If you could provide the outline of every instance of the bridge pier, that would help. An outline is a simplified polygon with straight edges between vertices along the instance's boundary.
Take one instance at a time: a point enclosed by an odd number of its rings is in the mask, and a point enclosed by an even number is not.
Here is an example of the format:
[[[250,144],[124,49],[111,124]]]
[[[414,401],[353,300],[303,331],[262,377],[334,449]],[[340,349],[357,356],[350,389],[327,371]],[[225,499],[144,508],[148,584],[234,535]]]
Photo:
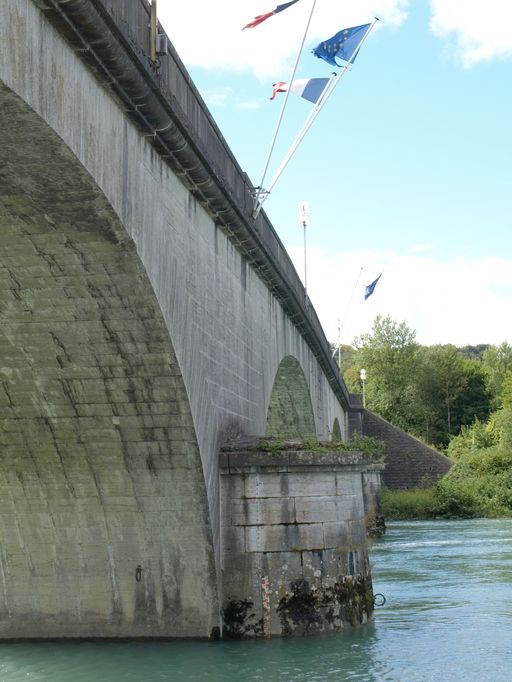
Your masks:
[[[369,508],[365,508],[363,489],[368,477],[378,479],[383,465],[373,463],[360,452],[350,452],[319,447],[315,452],[299,441],[273,442],[253,439],[224,448],[221,458],[221,521],[222,527],[223,635],[233,638],[300,635],[342,630],[367,621],[373,610],[373,595],[366,541],[366,527]]]

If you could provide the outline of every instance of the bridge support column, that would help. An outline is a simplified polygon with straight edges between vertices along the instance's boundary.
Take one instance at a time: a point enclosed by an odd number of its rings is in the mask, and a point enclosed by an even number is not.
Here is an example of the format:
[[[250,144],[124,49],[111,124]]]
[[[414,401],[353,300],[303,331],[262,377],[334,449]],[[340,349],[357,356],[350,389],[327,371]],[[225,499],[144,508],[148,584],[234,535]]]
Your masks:
[[[361,452],[307,450],[297,442],[289,441],[277,447],[272,441],[255,441],[223,449],[221,456],[221,500],[223,607],[223,636],[230,637],[315,634],[321,632],[340,631],[349,626],[365,623],[373,612],[373,594],[366,540],[366,511],[362,480],[370,474],[375,482],[380,476],[380,465],[370,463]]]

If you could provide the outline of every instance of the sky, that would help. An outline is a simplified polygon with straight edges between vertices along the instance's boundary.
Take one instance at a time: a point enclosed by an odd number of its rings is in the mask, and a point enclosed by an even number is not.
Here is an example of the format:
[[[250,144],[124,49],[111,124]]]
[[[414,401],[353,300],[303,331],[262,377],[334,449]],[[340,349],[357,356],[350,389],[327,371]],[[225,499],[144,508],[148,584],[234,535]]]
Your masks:
[[[264,209],[304,281],[304,230],[298,218],[298,204],[307,201],[311,219],[306,231],[307,290],[329,341],[346,343],[371,330],[376,315],[388,315],[415,330],[418,343],[463,345],[512,341],[512,2],[505,0],[317,0],[295,78],[329,77],[334,68],[311,53],[311,49],[343,28],[364,24],[379,18],[350,71],[346,73],[264,203]],[[187,3],[158,0],[158,16],[239,163],[254,184],[259,186],[284,94],[271,101],[272,83],[289,80],[314,0],[301,0],[253,29],[240,30],[257,15],[274,10],[276,0],[203,0]],[[313,105],[290,93],[265,184],[271,179]],[[372,296],[364,301],[364,287],[383,272]]]

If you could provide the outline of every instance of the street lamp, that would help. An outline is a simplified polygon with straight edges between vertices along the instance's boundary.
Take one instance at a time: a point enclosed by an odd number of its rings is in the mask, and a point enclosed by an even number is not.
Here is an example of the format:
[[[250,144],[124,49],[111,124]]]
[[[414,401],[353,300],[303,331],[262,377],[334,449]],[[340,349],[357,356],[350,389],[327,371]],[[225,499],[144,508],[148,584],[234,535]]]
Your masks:
[[[300,224],[302,224],[304,232],[304,283],[305,293],[307,296],[307,268],[306,245],[306,228],[310,225],[310,220],[309,205],[305,202],[300,202],[298,206],[298,217]]]
[[[362,383],[363,399],[363,407],[365,407],[365,386],[366,374],[366,370],[361,368],[360,373],[360,378]]]

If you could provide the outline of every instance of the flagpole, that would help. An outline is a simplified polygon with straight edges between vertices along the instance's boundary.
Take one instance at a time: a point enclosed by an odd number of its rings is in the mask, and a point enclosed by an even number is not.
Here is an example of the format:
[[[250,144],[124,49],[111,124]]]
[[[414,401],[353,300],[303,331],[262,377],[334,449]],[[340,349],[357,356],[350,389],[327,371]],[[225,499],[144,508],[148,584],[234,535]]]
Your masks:
[[[341,76],[333,72],[321,97],[311,110],[309,114],[281,164],[276,172],[267,192],[268,195],[281,174],[315,119],[323,105],[328,93],[328,89],[332,89],[334,86],[332,82]]]
[[[282,121],[290,92],[288,88],[280,112],[266,160],[261,180],[257,188],[257,192],[254,199],[253,218],[255,219],[260,212],[263,201],[260,202],[260,197],[264,191],[263,187],[271,157]],[[316,4],[317,0],[313,0],[313,2],[310,14],[292,72],[289,83],[291,84],[294,79],[310,25]]]
[[[338,334],[338,341],[337,346],[333,352],[332,357],[338,352],[338,363],[341,371],[341,336],[344,325],[351,305],[354,297],[355,292],[359,283],[363,269],[361,265],[359,273],[350,298],[343,318],[340,324]]]
[[[324,94],[310,114],[295,140],[275,174],[265,194],[262,198],[259,205],[259,210],[271,191],[301,142],[328,99],[354,60],[367,37],[378,20],[375,16],[374,20],[369,27],[351,57],[337,77],[332,80],[330,88],[328,83],[326,87],[330,89]]]

